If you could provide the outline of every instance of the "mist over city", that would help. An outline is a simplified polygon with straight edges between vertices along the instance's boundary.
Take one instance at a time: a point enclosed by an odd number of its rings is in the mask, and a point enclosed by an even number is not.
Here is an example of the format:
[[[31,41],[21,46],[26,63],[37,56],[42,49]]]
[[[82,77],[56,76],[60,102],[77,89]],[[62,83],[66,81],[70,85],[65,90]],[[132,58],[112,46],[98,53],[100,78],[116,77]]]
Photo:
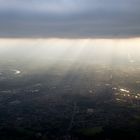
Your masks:
[[[136,39],[0,39],[0,58],[0,108],[1,112],[0,119],[1,124],[0,128],[1,130],[0,135],[3,139],[10,140],[14,138],[19,139],[100,139],[136,138],[139,137],[140,89],[140,57],[139,38]],[[134,131],[135,128],[139,129]]]

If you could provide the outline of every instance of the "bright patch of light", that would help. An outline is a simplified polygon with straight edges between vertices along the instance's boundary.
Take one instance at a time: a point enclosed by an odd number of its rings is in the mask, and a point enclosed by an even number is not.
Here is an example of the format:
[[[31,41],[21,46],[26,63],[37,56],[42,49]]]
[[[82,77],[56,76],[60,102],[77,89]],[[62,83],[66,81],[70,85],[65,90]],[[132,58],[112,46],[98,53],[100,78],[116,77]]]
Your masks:
[[[128,93],[131,91],[124,89],[122,89],[121,87],[120,91]]]

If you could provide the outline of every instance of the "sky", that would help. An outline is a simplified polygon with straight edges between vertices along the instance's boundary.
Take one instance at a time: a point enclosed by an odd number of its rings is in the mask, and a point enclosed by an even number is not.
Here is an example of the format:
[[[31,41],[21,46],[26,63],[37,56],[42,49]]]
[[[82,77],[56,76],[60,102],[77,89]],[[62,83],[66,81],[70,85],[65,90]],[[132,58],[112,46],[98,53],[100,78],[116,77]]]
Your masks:
[[[140,37],[140,0],[0,0],[0,38],[79,38],[77,39],[86,38],[127,38]]]

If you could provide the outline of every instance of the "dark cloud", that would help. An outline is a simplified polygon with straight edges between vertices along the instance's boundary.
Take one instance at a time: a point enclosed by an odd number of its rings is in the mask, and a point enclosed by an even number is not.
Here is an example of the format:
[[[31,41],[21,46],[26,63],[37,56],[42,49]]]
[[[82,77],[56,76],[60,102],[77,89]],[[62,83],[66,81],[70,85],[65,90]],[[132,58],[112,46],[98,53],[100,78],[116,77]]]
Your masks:
[[[78,38],[112,38],[112,37],[116,38],[139,37],[140,35],[140,0],[0,0],[0,37],[39,37],[39,38],[43,37]]]

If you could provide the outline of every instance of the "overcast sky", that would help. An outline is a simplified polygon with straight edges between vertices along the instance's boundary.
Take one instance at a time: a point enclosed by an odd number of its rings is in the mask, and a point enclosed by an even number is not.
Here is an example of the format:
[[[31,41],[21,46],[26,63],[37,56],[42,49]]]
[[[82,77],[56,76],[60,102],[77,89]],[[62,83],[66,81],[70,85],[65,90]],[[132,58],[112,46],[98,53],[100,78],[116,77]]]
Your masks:
[[[0,38],[11,37],[22,37],[26,38],[31,37],[46,38],[123,38],[136,37],[140,37],[140,0],[0,0]]]

